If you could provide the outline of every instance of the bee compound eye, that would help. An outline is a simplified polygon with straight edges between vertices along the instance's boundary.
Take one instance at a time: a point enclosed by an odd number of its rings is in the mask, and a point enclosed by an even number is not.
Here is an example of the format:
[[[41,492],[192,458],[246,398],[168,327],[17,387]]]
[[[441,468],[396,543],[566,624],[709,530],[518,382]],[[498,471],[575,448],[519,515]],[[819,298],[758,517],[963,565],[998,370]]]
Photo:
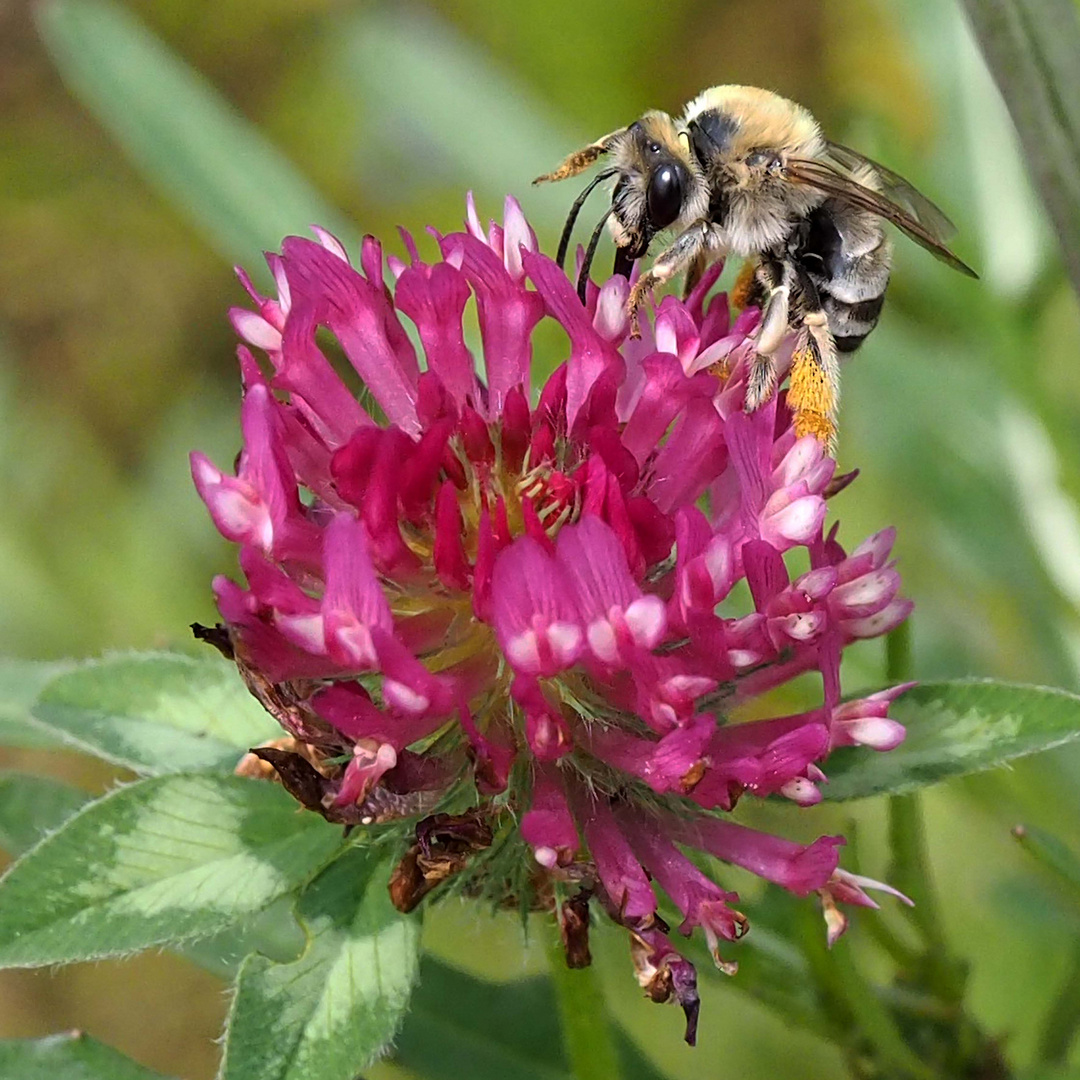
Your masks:
[[[647,190],[647,208],[650,225],[656,229],[663,229],[676,220],[681,210],[683,191],[683,184],[679,169],[672,165],[666,165],[655,171],[650,179]]]
[[[770,152],[762,150],[757,150],[748,154],[745,159],[745,164],[752,168],[757,168],[764,167],[766,171],[773,172],[780,166],[779,158],[774,154]]]

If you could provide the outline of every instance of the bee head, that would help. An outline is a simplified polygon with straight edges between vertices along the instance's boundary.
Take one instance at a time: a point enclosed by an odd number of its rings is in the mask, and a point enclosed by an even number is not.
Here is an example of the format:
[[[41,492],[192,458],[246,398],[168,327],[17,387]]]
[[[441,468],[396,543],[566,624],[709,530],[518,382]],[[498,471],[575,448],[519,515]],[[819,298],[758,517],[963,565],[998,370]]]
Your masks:
[[[616,244],[630,261],[644,255],[653,236],[691,214],[699,203],[702,180],[686,139],[680,133],[671,117],[664,113],[650,112],[615,136],[610,147],[611,162],[616,180],[613,192],[610,225]]]

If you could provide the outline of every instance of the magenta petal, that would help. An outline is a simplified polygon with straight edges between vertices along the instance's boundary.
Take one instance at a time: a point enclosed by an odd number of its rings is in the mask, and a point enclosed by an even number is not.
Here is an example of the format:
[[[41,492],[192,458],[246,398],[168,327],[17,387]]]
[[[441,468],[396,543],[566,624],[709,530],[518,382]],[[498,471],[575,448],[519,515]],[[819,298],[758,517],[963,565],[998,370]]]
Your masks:
[[[331,448],[343,444],[358,427],[373,426],[373,422],[349,391],[315,343],[316,320],[314,304],[307,303],[291,312],[284,331],[282,347],[273,384],[276,389],[288,391],[303,407],[305,415]]]
[[[328,326],[341,344],[348,358],[391,422],[412,434],[420,433],[416,412],[416,388],[419,372],[415,354],[381,286],[376,287],[336,256],[316,243],[292,236],[283,243],[285,266],[295,305],[307,300],[314,305],[318,321]]]
[[[379,665],[371,631],[377,628],[391,633],[392,621],[389,607],[375,573],[368,550],[368,536],[363,524],[345,513],[338,513],[326,530],[324,556],[326,571],[326,590],[321,604],[328,648],[333,658],[361,669],[373,669]]]
[[[295,645],[281,632],[266,620],[260,604],[255,596],[223,576],[217,576],[213,582],[213,590],[219,611],[239,640],[242,652],[247,662],[273,683],[296,679],[329,677],[340,673],[339,667],[325,656],[314,654]]]
[[[571,862],[579,846],[578,834],[558,769],[545,765],[537,768],[533,780],[532,798],[529,810],[523,816],[521,826],[522,838],[533,848],[536,861],[549,869],[557,865],[565,865]]]
[[[579,615],[584,621],[606,613],[614,606],[625,608],[642,595],[628,572],[623,548],[611,528],[595,516],[585,515],[577,524],[565,526],[559,533],[556,542],[556,556],[560,573],[564,575],[570,592],[574,596]]]
[[[571,339],[571,354],[567,367],[567,421],[572,430],[580,410],[585,404],[594,385],[603,374],[610,371],[619,383],[625,373],[625,364],[622,358],[595,329],[581,305],[570,281],[557,265],[545,256],[530,252],[524,258],[525,271],[543,299],[549,313],[561,323]]]
[[[715,726],[713,717],[700,716],[688,726],[674,729],[657,742],[611,728],[593,725],[583,739],[592,753],[622,771],[638,777],[659,793],[684,792],[688,776],[701,761]]]
[[[306,561],[314,558],[319,542],[318,529],[305,518],[299,499],[296,482],[281,436],[275,402],[264,384],[251,385],[245,396],[242,411],[244,446],[237,477],[229,477],[219,471],[201,454],[191,454],[193,480],[221,533],[232,541],[255,546],[269,555]]]
[[[756,517],[764,506],[768,495],[769,456],[772,444],[775,408],[774,400],[748,417],[741,409],[733,412],[724,423],[724,438],[729,449],[731,463],[738,480],[743,506],[749,515]]]
[[[838,866],[839,848],[844,842],[842,837],[822,837],[807,846],[718,819],[699,819],[695,821],[681,822],[669,831],[675,840],[709,852],[723,861],[737,865],[800,896],[804,896],[824,886]]]
[[[552,675],[570,666],[576,661],[584,642],[584,636],[554,562],[539,543],[524,536],[502,552],[496,560],[492,579],[493,621],[503,651],[515,671],[528,675]]]
[[[741,551],[746,576],[754,601],[756,609],[760,612],[766,611],[770,601],[780,593],[789,583],[789,577],[781,555],[772,545],[763,540],[750,540],[743,545]]]
[[[688,936],[697,925],[703,927],[715,964],[729,975],[736,974],[737,963],[723,961],[718,950],[718,938],[735,941],[746,932],[747,919],[727,905],[738,900],[737,894],[724,891],[708,878],[666,838],[661,821],[626,815],[621,818],[626,833],[636,854],[653,878],[670,897],[685,919],[679,931]]]
[[[435,540],[433,560],[437,574],[444,583],[464,591],[470,586],[471,568],[467,561],[462,540],[463,520],[455,486],[448,480],[441,485],[436,501],[435,524]]]
[[[654,478],[647,492],[661,510],[670,513],[683,505],[692,504],[723,470],[728,459],[728,450],[723,438],[724,424],[710,401],[696,399],[689,402],[676,422],[676,426],[657,455],[653,468]]]
[[[914,608],[914,603],[906,599],[895,599],[879,612],[871,616],[843,621],[841,625],[845,633],[852,638],[866,638],[880,636],[888,633],[904,622]]]
[[[690,378],[685,375],[681,364],[674,356],[660,353],[647,358],[642,365],[644,379],[642,389],[622,434],[622,442],[640,464],[656,450],[671,422],[691,398],[710,396],[715,383],[712,377]]]
[[[896,529],[891,527],[880,531],[867,539],[852,552],[852,560],[865,555],[870,557],[871,565],[874,569],[881,567],[887,560],[895,543],[896,537]]]
[[[435,373],[460,406],[476,398],[477,385],[473,357],[464,344],[462,318],[470,292],[465,276],[457,269],[444,262],[429,267],[421,264],[405,269],[398,280],[394,302],[416,325],[424,348],[429,370]]]
[[[333,805],[341,807],[361,802],[384,774],[397,764],[397,753],[390,744],[371,744],[366,740],[353,745],[353,758],[346,767],[339,790],[333,801]]]
[[[583,831],[595,863],[600,881],[621,921],[628,925],[643,923],[656,911],[657,901],[646,875],[605,800],[574,788],[573,800],[574,814]]]
[[[891,602],[900,588],[900,574],[892,569],[883,567],[837,586],[829,598],[829,608],[834,617],[842,619],[861,618],[877,614]]]
[[[311,703],[316,712],[341,733],[352,739],[373,739],[391,746],[399,752],[409,745],[437,730],[442,721],[439,717],[421,716],[391,715],[376,706],[363,688],[357,683],[339,681],[321,691],[312,698]]]
[[[529,386],[532,350],[531,333],[544,312],[543,300],[536,293],[526,289],[511,277],[501,259],[481,240],[467,234],[452,234],[439,241],[443,256],[449,261],[455,260],[475,291],[484,355],[490,415],[494,417],[500,412],[511,389]]]
[[[687,308],[673,296],[666,296],[661,302],[657,311],[654,327],[654,334],[657,350],[662,353],[676,355],[683,370],[688,369],[699,350],[700,340],[696,324]]]

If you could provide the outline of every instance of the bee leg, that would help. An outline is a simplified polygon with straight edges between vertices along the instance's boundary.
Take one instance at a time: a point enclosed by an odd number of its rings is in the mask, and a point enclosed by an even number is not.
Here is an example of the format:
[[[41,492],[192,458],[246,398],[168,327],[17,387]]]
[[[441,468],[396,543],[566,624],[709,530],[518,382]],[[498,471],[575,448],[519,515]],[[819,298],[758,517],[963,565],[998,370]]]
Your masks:
[[[788,394],[788,401],[793,413],[795,433],[798,438],[811,433],[832,452],[835,448],[836,418],[839,399],[839,361],[834,338],[828,326],[827,317],[821,306],[817,288],[805,272],[799,270],[798,280],[803,302],[802,321],[805,333],[800,336],[800,343],[793,357]]]
[[[556,182],[577,175],[592,166],[598,159],[609,151],[612,142],[625,128],[610,133],[593,143],[568,155],[556,169],[533,180],[533,185],[550,182]]]
[[[650,269],[642,274],[631,290],[627,303],[627,310],[630,320],[630,336],[635,339],[640,337],[638,311],[650,293],[673,277],[686,265],[693,262],[700,256],[707,257],[707,242],[710,226],[706,220],[687,227],[657,258]]]
[[[685,303],[699,282],[708,264],[707,253],[701,250],[694,258],[686,270],[682,293],[682,298]]]
[[[747,379],[744,407],[745,413],[752,413],[771,398],[776,386],[777,374],[773,356],[757,353],[753,357]]]
[[[728,291],[729,300],[734,308],[741,310],[751,305],[759,306],[763,303],[764,297],[763,287],[758,278],[758,263],[754,258],[745,260],[732,286]]]
[[[761,265],[761,273],[767,283],[768,290],[763,305],[763,312],[755,344],[755,352],[748,375],[744,408],[746,412],[753,412],[770,399],[775,389],[777,374],[774,357],[789,330],[790,314],[790,286],[787,281],[788,275],[782,267],[770,262]]]

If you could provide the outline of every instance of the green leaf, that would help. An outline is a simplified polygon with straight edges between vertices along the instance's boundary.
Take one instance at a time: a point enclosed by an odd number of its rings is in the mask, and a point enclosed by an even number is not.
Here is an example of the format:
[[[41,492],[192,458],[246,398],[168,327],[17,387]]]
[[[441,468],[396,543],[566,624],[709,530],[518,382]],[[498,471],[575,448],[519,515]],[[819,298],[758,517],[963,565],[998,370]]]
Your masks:
[[[10,855],[18,855],[32,846],[46,833],[57,828],[78,811],[91,798],[88,794],[78,789],[57,781],[21,773],[0,773],[0,847]]]
[[[406,1022],[396,1042],[395,1060],[429,1080],[571,1080],[558,1021],[558,1010],[551,982],[546,978],[532,978],[509,983],[495,983],[475,978],[426,956],[421,965],[421,978]],[[641,1054],[621,1029],[615,1028],[621,1080],[662,1080],[662,1075]]]
[[[1080,293],[1080,64],[1080,18],[1072,0],[964,0],[964,7],[991,70],[1013,118],[1027,162],[1051,216],[1074,287]]]
[[[316,815],[297,812],[296,805],[278,785],[233,777],[179,775],[144,780],[123,787],[88,805],[63,827],[31,850],[0,879],[0,966],[36,966],[120,955],[155,945],[211,935],[250,916],[305,882],[332,856],[340,841],[339,833]]]
[[[250,954],[257,952],[281,963],[288,963],[298,958],[305,948],[306,938],[294,915],[295,900],[290,896],[281,898],[255,916],[210,937],[170,946],[170,950],[217,976],[221,980],[231,983],[235,980],[243,963]]]
[[[402,1021],[418,973],[419,919],[398,913],[390,903],[387,888],[389,865],[353,848],[329,867],[303,892],[296,913],[310,936],[306,950],[296,962],[281,965],[258,954],[248,958],[240,972],[231,1009],[220,1077],[224,1080],[350,1080],[380,1057]]]
[[[48,730],[77,748],[147,775],[208,769],[231,772],[244,751],[282,732],[247,690],[233,665],[212,656],[199,658],[167,653],[128,653],[88,662],[54,679],[40,693],[31,715]]]
[[[838,800],[909,791],[952,777],[994,768],[1016,758],[1054,748],[1080,736],[1080,697],[1062,690],[1005,683],[992,680],[960,680],[919,685],[902,696],[892,707],[889,714],[907,727],[907,738],[897,749],[881,754],[862,747],[842,748],[830,758],[826,770],[831,780],[825,789],[828,798]]]
[[[264,251],[277,249],[283,236],[307,231],[309,223],[319,223],[351,243],[355,232],[264,136],[217,93],[215,89],[120,7],[102,0],[50,0],[38,7],[38,26],[47,47],[68,87],[109,131],[147,179],[200,227],[210,244],[225,258],[253,266]]]
[[[56,745],[56,739],[30,721],[30,710],[38,694],[49,681],[75,666],[71,661],[31,661],[4,657],[0,662],[0,745],[28,748],[49,748]]]
[[[15,1080],[166,1080],[163,1075],[139,1064],[108,1046],[81,1032],[72,1032],[36,1039],[0,1040],[0,1075]]]

